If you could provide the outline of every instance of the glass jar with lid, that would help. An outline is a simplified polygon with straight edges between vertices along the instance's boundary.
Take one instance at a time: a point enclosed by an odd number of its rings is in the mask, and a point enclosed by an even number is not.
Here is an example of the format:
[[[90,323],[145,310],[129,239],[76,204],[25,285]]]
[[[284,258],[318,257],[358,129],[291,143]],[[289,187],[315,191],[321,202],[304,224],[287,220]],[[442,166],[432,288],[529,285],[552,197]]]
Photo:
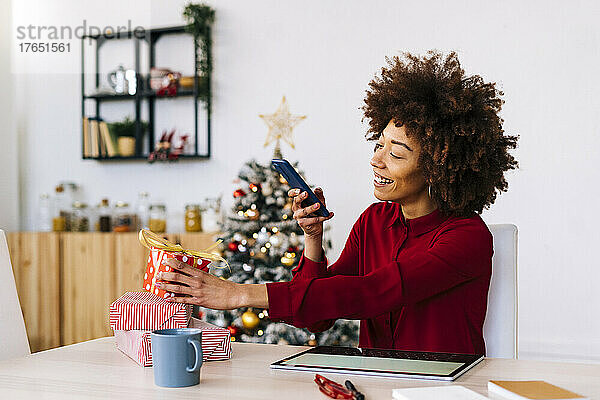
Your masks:
[[[207,198],[205,201],[205,205],[203,209],[202,228],[203,232],[218,232],[220,228],[222,218],[221,215],[221,197],[217,198]]]
[[[149,229],[153,232],[158,233],[162,233],[166,232],[166,208],[165,204],[160,203],[150,204],[149,218],[148,223]]]
[[[72,208],[70,220],[70,231],[75,232],[85,232],[89,231],[89,214],[87,208],[87,204],[79,201],[75,201],[72,205]]]
[[[41,193],[40,197],[37,215],[36,222],[38,231],[45,232],[52,231],[53,225],[53,219],[51,201],[49,194],[45,193]]]
[[[67,203],[67,199],[62,185],[58,185],[55,189],[55,202],[54,206],[55,210],[53,220],[53,231],[59,231],[57,232],[67,231],[70,229],[70,225],[68,223],[68,216],[70,216],[70,204]]]
[[[98,224],[97,231],[104,232],[108,232],[112,231],[112,215],[108,199],[104,198],[98,206],[97,212],[98,216]]]
[[[196,204],[188,204],[185,208],[185,228],[186,232],[202,232],[202,220],[201,209],[200,205]]]
[[[113,227],[113,232],[130,232],[133,228],[133,217],[131,212],[129,208],[129,204],[127,202],[119,201],[115,204]]]
[[[149,217],[149,207],[150,197],[148,192],[140,192],[138,196],[138,200],[135,208],[135,212],[137,217],[136,229],[148,229]]]

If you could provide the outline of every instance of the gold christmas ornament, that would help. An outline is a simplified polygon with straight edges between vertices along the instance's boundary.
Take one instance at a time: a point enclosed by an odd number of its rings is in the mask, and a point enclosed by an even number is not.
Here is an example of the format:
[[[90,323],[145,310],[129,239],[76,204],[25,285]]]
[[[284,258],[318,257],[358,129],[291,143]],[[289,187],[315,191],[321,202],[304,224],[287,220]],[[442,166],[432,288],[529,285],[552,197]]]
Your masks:
[[[294,150],[295,146],[293,141],[292,132],[293,128],[299,123],[307,117],[305,116],[293,115],[289,112],[289,108],[285,96],[284,96],[278,108],[275,113],[266,115],[260,114],[259,117],[263,119],[269,128],[266,140],[264,145],[265,147],[274,141],[276,142],[276,154],[279,149],[279,142],[281,138],[290,145]]]
[[[257,210],[253,209],[249,209],[243,214],[250,220],[255,220],[259,219],[260,215],[260,212]]]
[[[295,260],[295,255],[293,256],[291,255],[295,253],[290,253],[286,252],[285,254],[280,260],[283,265],[289,267],[293,265]]]
[[[308,345],[311,346],[315,346],[317,345],[317,341],[315,339],[311,339],[308,341]]]
[[[245,328],[250,329],[254,329],[259,324],[260,320],[258,316],[251,310],[248,310],[242,314],[242,322]]]

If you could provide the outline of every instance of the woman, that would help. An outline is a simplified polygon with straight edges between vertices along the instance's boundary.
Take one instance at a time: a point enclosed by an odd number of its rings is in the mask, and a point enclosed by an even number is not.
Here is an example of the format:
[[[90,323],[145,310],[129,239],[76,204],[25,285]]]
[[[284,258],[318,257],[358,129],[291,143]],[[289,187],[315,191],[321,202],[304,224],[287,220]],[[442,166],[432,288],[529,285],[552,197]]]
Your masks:
[[[363,109],[370,126],[368,140],[376,140],[371,164],[374,174],[374,195],[380,202],[372,204],[356,221],[338,260],[328,267],[322,248],[323,222],[333,217],[317,217],[312,214],[319,205],[303,208],[301,203],[308,195],[292,189],[294,218],[305,232],[305,249],[291,281],[253,285],[243,285],[222,280],[173,260],[171,266],[180,271],[162,274],[163,288],[183,296],[175,297],[171,301],[195,304],[216,309],[247,307],[268,308],[270,319],[317,331],[328,329],[337,318],[360,319],[360,347],[486,354],[482,330],[485,317],[493,251],[492,235],[478,214],[495,201],[497,191],[507,191],[504,172],[518,166],[508,150],[516,147],[517,136],[504,136],[499,114],[503,102],[494,83],[484,83],[480,76],[466,77],[454,52],[445,57],[434,51],[421,58],[406,53],[402,58],[387,59],[388,65],[370,84]],[[315,191],[325,205],[322,189]]]

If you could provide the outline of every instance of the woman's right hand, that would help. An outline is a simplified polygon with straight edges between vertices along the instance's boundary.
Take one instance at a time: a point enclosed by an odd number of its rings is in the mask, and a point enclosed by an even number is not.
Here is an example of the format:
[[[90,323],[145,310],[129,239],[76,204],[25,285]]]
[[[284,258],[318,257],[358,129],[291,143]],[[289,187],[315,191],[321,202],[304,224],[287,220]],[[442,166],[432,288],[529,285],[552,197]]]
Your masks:
[[[301,192],[300,189],[290,189],[287,195],[293,199],[292,207],[293,217],[304,232],[305,234],[305,238],[316,238],[321,239],[323,231],[323,222],[330,219],[335,215],[331,211],[327,217],[315,216],[309,216],[320,208],[320,204],[316,203],[308,207],[303,208],[301,204],[308,196],[307,192]],[[321,188],[316,188],[314,192],[318,199],[326,206],[325,199]]]

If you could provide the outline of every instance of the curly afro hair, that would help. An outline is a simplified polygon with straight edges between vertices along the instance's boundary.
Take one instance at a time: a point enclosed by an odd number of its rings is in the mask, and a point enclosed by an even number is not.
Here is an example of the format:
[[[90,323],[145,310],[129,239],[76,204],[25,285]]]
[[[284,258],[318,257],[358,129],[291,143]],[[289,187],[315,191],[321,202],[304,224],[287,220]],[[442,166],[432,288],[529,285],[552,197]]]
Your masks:
[[[386,57],[387,67],[382,68],[380,77],[376,76],[369,84],[363,106],[364,118],[370,122],[366,140],[377,140],[388,123],[393,120],[397,127],[405,125],[407,136],[421,144],[421,153],[418,163],[431,190],[432,198],[442,213],[451,215],[464,216],[480,213],[494,203],[498,192],[507,191],[508,185],[503,172],[519,167],[517,162],[507,150],[516,148],[518,136],[505,135],[499,113],[504,102],[500,97],[504,93],[496,89],[496,83],[485,83],[479,75],[466,76],[454,51],[445,57],[437,51],[429,51],[425,57],[419,57],[409,53],[402,53],[402,57]]]

